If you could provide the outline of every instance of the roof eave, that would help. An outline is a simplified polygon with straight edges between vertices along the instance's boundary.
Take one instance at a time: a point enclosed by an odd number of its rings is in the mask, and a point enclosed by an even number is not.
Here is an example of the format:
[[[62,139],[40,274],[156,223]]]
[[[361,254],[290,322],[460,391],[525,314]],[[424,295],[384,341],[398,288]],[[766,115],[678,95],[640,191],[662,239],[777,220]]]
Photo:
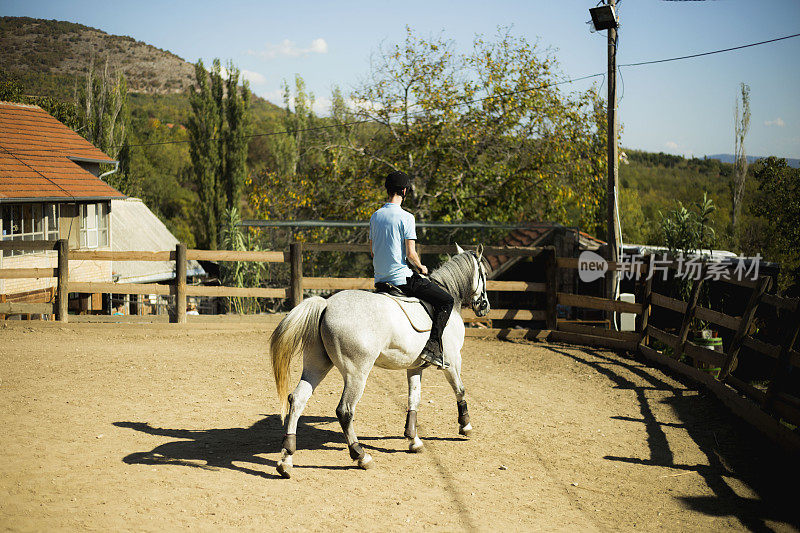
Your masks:
[[[60,196],[58,197],[6,197],[0,198],[0,203],[25,202],[52,202],[71,203],[83,201],[103,201],[107,200],[124,199],[128,197],[124,196],[89,196],[85,197],[79,196],[66,197]]]
[[[119,162],[116,160],[110,159],[103,159],[91,158],[76,156],[66,156],[69,160],[77,162],[99,163],[102,164],[114,164]]]

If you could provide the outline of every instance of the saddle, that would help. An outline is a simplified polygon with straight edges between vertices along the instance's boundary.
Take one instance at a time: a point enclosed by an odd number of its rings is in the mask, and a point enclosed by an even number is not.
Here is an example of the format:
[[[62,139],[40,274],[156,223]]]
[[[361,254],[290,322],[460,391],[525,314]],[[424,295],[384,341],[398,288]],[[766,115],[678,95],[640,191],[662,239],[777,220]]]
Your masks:
[[[414,297],[410,297],[406,295],[396,285],[386,282],[377,282],[375,285],[375,293],[381,294],[394,300],[401,308],[411,323],[412,327],[417,331],[422,332],[430,331],[433,319],[433,306],[429,303]],[[419,312],[420,307],[425,310],[425,315]]]

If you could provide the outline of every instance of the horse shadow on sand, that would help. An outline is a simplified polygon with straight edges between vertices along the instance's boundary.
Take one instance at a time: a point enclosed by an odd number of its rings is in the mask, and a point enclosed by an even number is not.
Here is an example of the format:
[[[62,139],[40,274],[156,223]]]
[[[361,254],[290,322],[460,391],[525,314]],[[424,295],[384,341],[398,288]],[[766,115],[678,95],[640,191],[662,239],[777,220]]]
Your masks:
[[[160,445],[149,451],[131,453],[122,459],[127,464],[160,465],[174,465],[213,470],[223,468],[265,478],[279,478],[279,475],[261,470],[265,468],[274,469],[278,461],[263,456],[279,457],[284,431],[279,415],[269,415],[249,427],[219,428],[197,430],[162,428],[142,422],[114,422],[115,427],[131,429],[152,435],[177,439]],[[298,451],[337,450],[341,452],[344,464],[347,455],[347,448],[343,434],[338,428],[338,421],[332,416],[302,416],[298,425]],[[386,448],[368,442],[405,439],[402,435],[373,437],[359,436],[363,448],[383,453],[406,453],[405,449]],[[354,465],[327,465],[301,464],[294,468],[313,468],[335,470],[358,468]],[[425,440],[463,440],[460,438],[430,437]],[[336,423],[336,431],[319,426]],[[312,458],[311,454],[303,457]]]

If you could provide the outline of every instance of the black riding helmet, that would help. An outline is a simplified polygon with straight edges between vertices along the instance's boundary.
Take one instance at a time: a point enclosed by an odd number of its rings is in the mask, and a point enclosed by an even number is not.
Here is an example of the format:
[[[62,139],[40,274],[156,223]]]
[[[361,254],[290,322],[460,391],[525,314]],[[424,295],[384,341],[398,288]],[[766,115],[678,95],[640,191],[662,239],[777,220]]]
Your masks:
[[[411,182],[409,176],[404,173],[397,171],[392,171],[387,176],[385,180],[385,187],[389,195],[398,194],[404,196],[403,189],[410,190]]]

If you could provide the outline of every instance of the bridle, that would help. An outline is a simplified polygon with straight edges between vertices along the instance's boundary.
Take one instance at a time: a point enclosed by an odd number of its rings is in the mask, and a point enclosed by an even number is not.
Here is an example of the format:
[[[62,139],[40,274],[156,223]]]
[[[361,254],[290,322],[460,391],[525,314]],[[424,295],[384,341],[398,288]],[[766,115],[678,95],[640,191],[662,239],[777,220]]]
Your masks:
[[[473,251],[468,251],[475,260],[478,273],[478,283],[471,302],[471,306],[476,316],[481,317],[485,316],[488,314],[490,307],[487,294],[486,287],[487,286],[486,277],[479,255]]]

